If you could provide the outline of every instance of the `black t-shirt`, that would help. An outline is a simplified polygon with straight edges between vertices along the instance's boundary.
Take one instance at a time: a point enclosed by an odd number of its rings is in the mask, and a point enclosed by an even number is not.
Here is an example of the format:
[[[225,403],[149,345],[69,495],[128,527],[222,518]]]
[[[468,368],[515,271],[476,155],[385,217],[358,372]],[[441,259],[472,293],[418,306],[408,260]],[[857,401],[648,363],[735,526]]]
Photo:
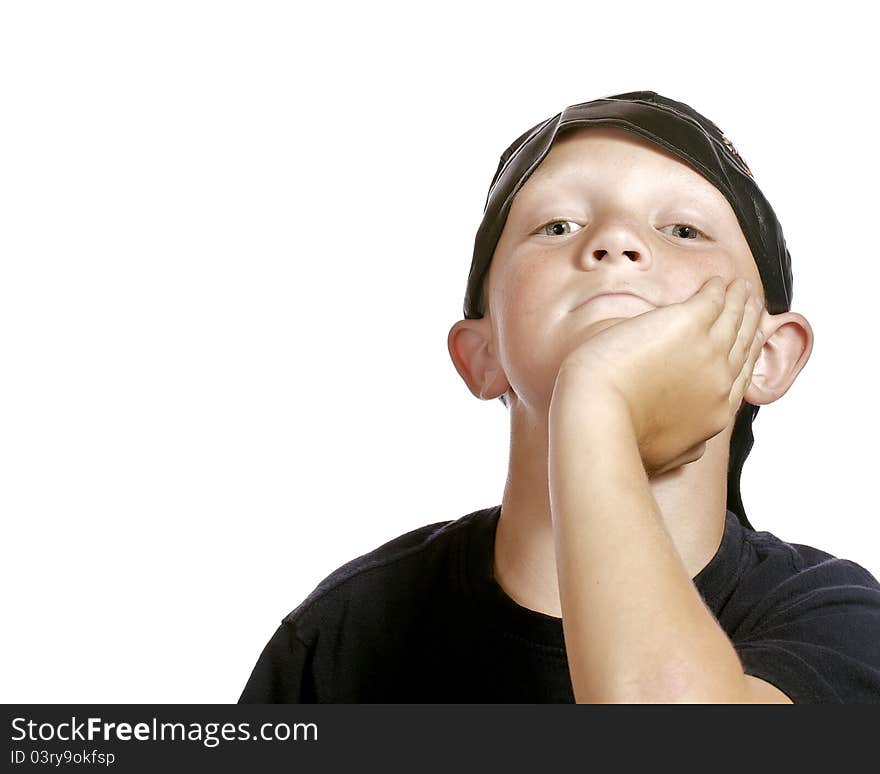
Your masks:
[[[574,699],[566,656],[562,620],[518,605],[497,583],[493,570],[495,531],[502,506],[494,506],[451,521],[427,525],[400,536],[336,569],[283,621],[262,652],[238,702],[244,703],[571,703]],[[745,529],[733,512],[727,511],[723,539],[715,555],[692,581],[733,644],[746,671],[777,686],[796,703],[880,703],[880,583],[864,567],[811,547],[783,541],[768,532]]]

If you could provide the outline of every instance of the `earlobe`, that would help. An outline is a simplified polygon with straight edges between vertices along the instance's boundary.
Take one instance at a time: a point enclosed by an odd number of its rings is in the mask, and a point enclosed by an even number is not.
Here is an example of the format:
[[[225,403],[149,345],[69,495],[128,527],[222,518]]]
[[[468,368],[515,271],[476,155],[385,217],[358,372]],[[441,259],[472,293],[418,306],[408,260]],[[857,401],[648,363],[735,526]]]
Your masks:
[[[787,312],[766,316],[761,326],[765,334],[764,344],[754,367],[751,382],[743,396],[746,401],[754,405],[762,405],[772,403],[786,393],[809,359],[813,344],[813,331],[807,319],[798,313]]]
[[[498,374],[500,369],[496,368],[492,368],[487,370],[484,374],[482,382],[482,386],[479,393],[479,397],[483,399],[488,399],[496,396],[491,395],[493,384]]]
[[[472,393],[482,399],[494,398],[506,391],[508,385],[500,364],[492,353],[490,328],[487,318],[459,320],[449,331],[447,343],[450,356],[457,371]]]

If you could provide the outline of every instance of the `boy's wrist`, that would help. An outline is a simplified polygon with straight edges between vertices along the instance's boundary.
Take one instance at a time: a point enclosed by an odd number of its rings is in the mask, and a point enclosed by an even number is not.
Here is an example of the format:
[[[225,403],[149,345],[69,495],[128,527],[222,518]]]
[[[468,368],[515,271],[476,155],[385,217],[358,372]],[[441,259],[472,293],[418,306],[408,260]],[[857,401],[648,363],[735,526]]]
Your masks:
[[[560,370],[555,383],[548,414],[548,427],[549,437],[557,453],[576,456],[581,464],[600,464],[608,454],[619,457],[625,445],[632,445],[637,457],[641,457],[638,438],[626,401],[613,386],[582,371],[583,370]]]
[[[701,457],[705,449],[705,442],[682,452],[675,438],[654,437],[648,428],[639,423],[626,399],[616,387],[582,367],[568,367],[564,365],[559,370],[551,399],[548,422],[551,437],[565,446],[579,449],[579,454],[596,453],[599,462],[610,453],[619,457],[625,445],[631,444],[636,449],[644,471],[649,479]]]
[[[632,418],[625,399],[615,387],[603,379],[592,374],[583,368],[563,365],[557,374],[550,403],[550,422],[553,418],[569,420],[575,418],[579,421],[609,421],[616,422],[625,421],[632,425]]]

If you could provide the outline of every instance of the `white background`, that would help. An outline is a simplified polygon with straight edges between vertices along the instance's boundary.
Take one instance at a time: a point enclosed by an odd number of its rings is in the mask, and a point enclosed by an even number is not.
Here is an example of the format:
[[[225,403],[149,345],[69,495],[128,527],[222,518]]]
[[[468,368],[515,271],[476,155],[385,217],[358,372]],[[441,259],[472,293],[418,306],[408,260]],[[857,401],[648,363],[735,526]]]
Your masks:
[[[855,3],[823,11],[767,4],[679,4],[487,3],[436,6],[370,3],[152,2],[7,2],[0,17],[0,366],[0,490],[3,530],[3,702],[236,702],[261,649],[281,619],[336,567],[406,531],[500,503],[506,473],[508,432],[505,407],[473,398],[451,364],[445,340],[460,316],[476,229],[500,153],[523,131],[574,103],[643,88],[688,103],[717,123],[742,153],[782,222],[794,264],[794,309],[809,318],[816,336],[812,359],[785,397],[761,409],[742,484],[748,515],[756,528],[854,560],[880,576],[880,532],[876,502],[878,223],[874,36]]]

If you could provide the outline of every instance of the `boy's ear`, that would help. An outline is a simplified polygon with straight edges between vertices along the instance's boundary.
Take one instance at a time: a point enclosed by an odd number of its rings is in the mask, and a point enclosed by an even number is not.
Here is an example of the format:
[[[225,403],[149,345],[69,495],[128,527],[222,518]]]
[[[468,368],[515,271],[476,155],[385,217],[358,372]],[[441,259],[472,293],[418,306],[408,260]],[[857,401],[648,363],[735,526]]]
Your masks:
[[[753,405],[762,405],[774,402],[788,390],[801,370],[806,364],[812,351],[813,343],[813,331],[807,319],[798,313],[788,312],[772,315],[763,312],[760,326],[765,335],[764,343],[753,370],[752,381],[744,393],[743,398]]]
[[[455,323],[449,331],[447,343],[449,353],[457,371],[474,395],[485,400],[495,398],[507,391],[509,384],[500,363],[493,354],[491,330],[489,320],[485,317],[477,319],[463,319]]]

